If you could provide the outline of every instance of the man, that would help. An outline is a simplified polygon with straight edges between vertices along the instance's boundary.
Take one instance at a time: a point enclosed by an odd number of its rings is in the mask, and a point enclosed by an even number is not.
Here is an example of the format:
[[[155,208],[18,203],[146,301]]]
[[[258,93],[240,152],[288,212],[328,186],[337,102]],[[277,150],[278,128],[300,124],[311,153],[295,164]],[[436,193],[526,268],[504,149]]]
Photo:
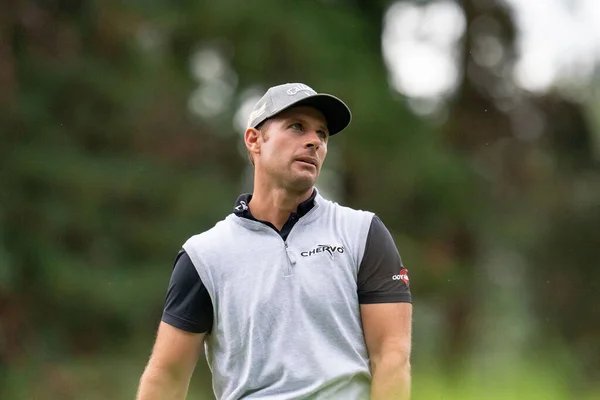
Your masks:
[[[411,302],[408,277],[392,238],[380,219],[370,212],[354,210],[324,199],[314,187],[326,156],[329,137],[339,133],[351,122],[351,112],[342,101],[328,94],[319,94],[304,84],[285,84],[270,88],[257,103],[250,117],[244,140],[255,172],[253,194],[240,195],[232,213],[209,230],[187,240],[176,260],[154,349],[140,383],[137,400],[184,399],[194,369],[203,346],[212,372],[213,389],[217,399],[310,399],[373,400],[408,399],[410,390]]]

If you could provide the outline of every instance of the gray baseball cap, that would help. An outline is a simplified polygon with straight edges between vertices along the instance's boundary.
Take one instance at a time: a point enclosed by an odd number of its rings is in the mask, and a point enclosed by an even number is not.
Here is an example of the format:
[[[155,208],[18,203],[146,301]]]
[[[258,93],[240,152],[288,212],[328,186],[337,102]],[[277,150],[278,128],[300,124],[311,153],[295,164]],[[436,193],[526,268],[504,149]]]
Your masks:
[[[259,124],[285,110],[295,106],[309,106],[320,110],[326,119],[330,136],[340,132],[348,126],[351,120],[351,113],[349,107],[341,100],[333,95],[322,93],[318,93],[308,86],[301,83],[288,83],[271,87],[255,105],[248,120],[248,127],[256,128]]]

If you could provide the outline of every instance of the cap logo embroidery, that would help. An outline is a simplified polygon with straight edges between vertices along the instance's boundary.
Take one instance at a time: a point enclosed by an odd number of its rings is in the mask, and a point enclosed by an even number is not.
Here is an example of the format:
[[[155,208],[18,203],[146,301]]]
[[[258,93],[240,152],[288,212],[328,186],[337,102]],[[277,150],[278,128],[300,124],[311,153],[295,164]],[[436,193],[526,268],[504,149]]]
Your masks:
[[[248,119],[248,126],[250,126],[251,125],[253,120],[254,120],[264,112],[266,108],[266,103],[263,103],[261,107],[253,111],[250,115]]]
[[[303,91],[307,92],[307,94],[312,95],[316,94],[316,93],[313,89],[306,85],[302,84],[298,84],[288,89],[286,93],[291,96],[296,95],[298,92]]]

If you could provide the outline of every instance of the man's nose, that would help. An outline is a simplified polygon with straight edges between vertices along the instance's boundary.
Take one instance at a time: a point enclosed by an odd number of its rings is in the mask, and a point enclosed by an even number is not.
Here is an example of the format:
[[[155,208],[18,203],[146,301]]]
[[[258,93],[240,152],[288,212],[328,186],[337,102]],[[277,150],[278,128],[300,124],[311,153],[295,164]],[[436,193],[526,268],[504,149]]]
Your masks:
[[[310,131],[312,132],[307,132],[307,136],[305,144],[305,147],[310,148],[315,147],[313,148],[319,149],[319,148],[321,144],[321,140],[319,136],[316,131]]]

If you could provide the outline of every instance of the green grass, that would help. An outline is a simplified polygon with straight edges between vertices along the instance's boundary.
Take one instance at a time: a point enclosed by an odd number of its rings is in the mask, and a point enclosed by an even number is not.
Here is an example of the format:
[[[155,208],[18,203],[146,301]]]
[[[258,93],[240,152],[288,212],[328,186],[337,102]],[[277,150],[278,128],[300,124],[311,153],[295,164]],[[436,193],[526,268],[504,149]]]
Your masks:
[[[0,383],[0,398],[4,400],[98,400],[102,399],[121,400],[133,400],[140,375],[146,362],[145,355],[123,354],[92,358],[72,359],[67,362],[26,365],[11,369],[4,384]],[[413,400],[511,400],[515,399],[532,400],[590,400],[600,398],[600,388],[574,391],[572,379],[566,379],[563,371],[556,371],[551,363],[541,363],[531,365],[523,364],[501,367],[473,368],[469,371],[454,372],[452,376],[424,367],[413,367]],[[209,374],[204,363],[200,364],[195,373],[188,397],[189,400],[204,400],[213,399],[210,389]]]

